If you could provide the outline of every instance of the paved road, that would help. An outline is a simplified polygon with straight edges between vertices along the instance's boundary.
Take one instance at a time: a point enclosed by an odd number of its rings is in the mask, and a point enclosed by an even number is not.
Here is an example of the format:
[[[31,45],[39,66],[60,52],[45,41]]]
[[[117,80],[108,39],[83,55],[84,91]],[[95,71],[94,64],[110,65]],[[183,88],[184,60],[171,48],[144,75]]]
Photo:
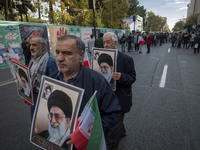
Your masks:
[[[161,47],[153,47],[150,54],[130,54],[135,60],[137,75],[137,80],[133,86],[133,106],[130,112],[125,117],[125,124],[127,131],[127,137],[123,138],[120,144],[119,150],[193,150],[200,150],[200,144],[200,101],[200,55],[194,55],[192,50],[172,48],[169,44],[165,44]],[[164,68],[167,64],[167,73],[164,88],[159,87]]]
[[[127,136],[120,141],[119,150],[200,150],[200,91],[200,66],[200,55],[194,55],[191,50],[172,48],[169,44],[165,44],[161,47],[153,47],[150,54],[146,54],[146,46],[143,50],[143,55],[136,52],[125,52],[134,58],[137,75],[137,80],[133,86],[133,105],[131,111],[125,115],[125,124],[127,131]],[[11,76],[9,69],[1,69],[0,77],[0,93],[1,97],[0,104],[0,116],[1,120],[0,127],[0,139],[1,150],[28,150],[26,149],[37,150],[40,149],[29,142],[30,128],[31,124],[30,119],[30,110],[29,106],[24,104],[23,100],[17,96],[15,83],[5,84],[5,83],[10,82]]]

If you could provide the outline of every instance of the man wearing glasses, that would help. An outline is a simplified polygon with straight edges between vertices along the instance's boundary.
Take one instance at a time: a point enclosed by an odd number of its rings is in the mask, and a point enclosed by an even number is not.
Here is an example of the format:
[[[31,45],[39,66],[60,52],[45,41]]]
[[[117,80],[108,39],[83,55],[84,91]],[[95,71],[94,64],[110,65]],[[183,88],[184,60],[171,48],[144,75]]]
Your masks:
[[[106,79],[110,84],[112,78],[113,72],[113,61],[111,56],[107,54],[103,53],[99,56],[98,61],[98,63],[100,67],[101,73]]]
[[[19,67],[18,71],[21,82],[19,82],[19,90],[25,94],[25,95],[29,97],[30,95],[30,90],[31,92],[30,87],[28,82],[28,78],[25,72],[20,68]]]
[[[48,116],[50,122],[49,123],[49,129],[42,132],[39,135],[56,144],[64,148],[67,148],[66,139],[66,138],[70,133],[70,122],[73,110],[71,99],[67,94],[62,91],[58,90],[54,90],[49,97],[47,104],[49,113]]]

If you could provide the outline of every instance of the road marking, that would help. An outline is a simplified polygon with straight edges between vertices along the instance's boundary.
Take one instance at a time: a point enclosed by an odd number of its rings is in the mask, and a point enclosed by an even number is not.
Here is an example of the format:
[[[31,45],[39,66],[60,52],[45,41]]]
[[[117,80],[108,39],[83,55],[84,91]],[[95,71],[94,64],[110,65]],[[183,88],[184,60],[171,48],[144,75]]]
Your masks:
[[[12,79],[9,80],[5,81],[0,83],[0,87],[10,84],[16,81]]]
[[[169,47],[168,52],[169,53],[171,49]]]
[[[164,88],[165,86],[166,79],[167,73],[168,65],[165,65],[163,71],[160,83],[159,87]]]

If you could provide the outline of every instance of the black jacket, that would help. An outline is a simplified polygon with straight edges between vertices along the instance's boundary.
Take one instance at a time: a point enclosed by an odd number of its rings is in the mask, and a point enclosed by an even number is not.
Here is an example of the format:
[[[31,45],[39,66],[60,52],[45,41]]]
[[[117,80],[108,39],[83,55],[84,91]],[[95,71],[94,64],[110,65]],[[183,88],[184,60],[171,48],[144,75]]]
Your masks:
[[[129,112],[132,105],[132,85],[136,80],[136,73],[134,65],[134,63],[133,59],[129,56],[119,51],[118,50],[117,63],[117,72],[121,72],[121,78],[117,81],[116,82],[116,90],[115,92],[119,100],[121,107],[123,113],[125,113]]]

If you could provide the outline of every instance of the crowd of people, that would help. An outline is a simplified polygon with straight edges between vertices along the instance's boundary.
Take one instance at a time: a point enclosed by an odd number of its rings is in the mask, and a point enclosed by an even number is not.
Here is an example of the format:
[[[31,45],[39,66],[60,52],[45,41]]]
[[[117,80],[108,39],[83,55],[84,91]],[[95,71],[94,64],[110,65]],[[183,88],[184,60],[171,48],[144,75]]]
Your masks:
[[[146,53],[150,53],[150,47],[157,46],[162,46],[163,43],[171,43],[172,47],[183,48],[188,49],[192,49],[194,50],[193,54],[199,53],[200,46],[199,48],[200,42],[200,34],[197,32],[184,33],[180,32],[166,33],[159,33],[153,32],[155,33],[142,32],[144,33],[138,32],[133,32],[128,35],[127,36],[124,32],[123,35],[120,37],[118,37],[118,45],[122,46],[121,47],[122,52],[133,52],[133,51],[137,52],[141,54],[143,53],[143,48],[145,44],[146,46]]]
[[[34,116],[33,116],[38,97],[39,89],[41,82],[42,76],[45,75],[69,84],[76,86],[85,90],[78,114],[80,115],[88,101],[95,91],[98,91],[96,96],[99,109],[104,133],[107,147],[108,150],[117,150],[119,142],[122,137],[126,136],[126,131],[123,123],[124,115],[130,111],[132,104],[132,85],[136,80],[136,73],[133,58],[118,50],[117,57],[117,70],[112,73],[112,80],[116,80],[116,89],[114,92],[109,83],[103,75],[83,65],[84,52],[86,48],[84,42],[79,37],[72,35],[66,35],[58,38],[56,45],[56,57],[55,59],[50,56],[47,50],[47,44],[45,39],[39,36],[33,36],[22,46],[25,47],[24,51],[30,51],[31,57],[25,52],[23,53],[27,56],[26,63],[29,69],[31,81],[31,87],[33,88],[34,104],[31,108],[31,121]],[[108,32],[103,35],[101,33],[99,38],[95,40],[91,40],[89,43],[90,48],[94,47],[110,49],[117,49],[118,41],[117,35],[112,32]],[[51,107],[49,109],[49,113],[50,126],[58,125],[57,130],[64,120],[65,116],[65,112],[63,109],[62,117],[55,119],[52,114]],[[64,145],[66,149],[68,144],[73,144],[71,136],[66,136],[67,140]],[[59,141],[64,137],[61,133],[55,138],[57,139],[47,138],[52,140],[49,141]],[[44,95],[48,102],[52,96],[50,93],[48,96]],[[46,87],[46,95],[51,89]],[[90,39],[94,39],[92,35]],[[106,74],[108,70],[104,70]],[[55,93],[52,90],[51,93]],[[74,148],[76,150],[76,144]]]
[[[196,32],[187,33],[177,32],[179,33],[174,33],[170,34],[170,40],[172,43],[172,47],[183,48],[187,49],[191,49],[191,48],[195,51],[193,52],[194,54],[199,53],[200,37],[199,33],[198,32],[194,33]]]
[[[144,33],[138,32],[133,32],[128,35],[127,35],[124,33],[122,36],[123,37],[118,37],[118,44],[122,45],[121,46],[122,52],[133,52],[133,51],[137,52],[141,54],[143,53],[144,45],[146,44],[147,49],[146,53],[150,53],[150,47],[155,46],[162,46],[163,43],[165,43],[169,42],[169,34],[165,33],[154,33],[142,32]]]
[[[117,69],[115,72],[111,72],[113,66],[113,62],[110,57],[105,54],[95,57],[100,65],[103,75],[83,65],[84,52],[86,48],[84,42],[76,36],[72,35],[65,35],[58,38],[56,45],[56,59],[52,58],[47,51],[47,44],[45,39],[39,36],[34,36],[29,39],[25,39],[25,43],[22,44],[26,60],[25,62],[29,69],[31,80],[31,87],[33,88],[34,104],[31,108],[31,119],[32,121],[37,100],[42,77],[42,75],[45,75],[69,84],[85,89],[80,109],[78,114],[80,115],[92,94],[97,90],[97,95],[96,95],[102,121],[102,124],[108,150],[117,150],[120,139],[126,135],[126,131],[123,123],[124,115],[130,111],[132,104],[132,85],[136,80],[136,73],[133,58],[124,53],[127,51],[132,52],[134,51],[143,54],[143,46],[146,45],[147,49],[146,53],[150,53],[152,46],[162,46],[162,44],[171,42],[173,47],[190,49],[193,48],[195,53],[199,53],[200,35],[197,33],[161,33],[147,33],[133,32],[128,35],[124,34],[119,38],[114,32],[108,32],[104,34],[101,33],[99,38],[95,39],[91,34],[91,38],[88,42],[88,51],[91,55],[92,47],[110,49],[110,50],[117,49],[120,44],[121,48],[121,51],[118,50],[117,57]],[[48,100],[53,92],[50,87],[46,87],[46,94],[44,97]],[[52,113],[49,118],[52,125],[61,123],[63,118],[58,119],[53,121]],[[116,81],[116,89],[114,92],[109,83],[112,79]],[[73,143],[70,137],[66,136],[68,139],[67,145],[65,142],[65,147],[69,144]],[[111,79],[106,79],[106,75],[110,70]],[[57,137],[56,141],[63,137]],[[66,115],[62,112],[62,116]],[[102,60],[101,57],[105,56]]]

